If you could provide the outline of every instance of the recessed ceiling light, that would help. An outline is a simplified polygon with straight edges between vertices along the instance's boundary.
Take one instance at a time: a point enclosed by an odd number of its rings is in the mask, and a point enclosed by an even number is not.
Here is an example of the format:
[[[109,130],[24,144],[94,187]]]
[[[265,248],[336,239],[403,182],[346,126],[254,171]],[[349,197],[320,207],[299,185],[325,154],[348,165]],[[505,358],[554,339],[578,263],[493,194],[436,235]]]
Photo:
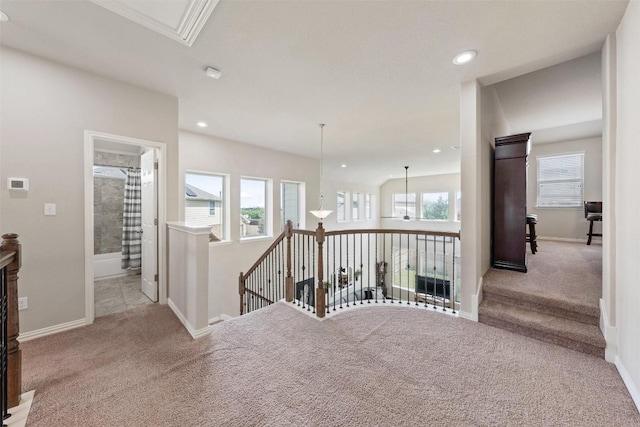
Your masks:
[[[458,150],[460,149],[460,145],[451,145],[451,148],[454,150]]]
[[[206,76],[211,77],[209,78],[219,79],[221,75],[221,71],[217,69],[211,67],[207,67],[205,72]]]
[[[200,121],[198,123],[197,121],[197,126],[202,127],[200,128],[204,128],[208,126],[206,122]]]
[[[433,150],[433,153],[439,153],[442,151],[438,148],[437,148]]]
[[[342,169],[343,168],[346,168],[348,166],[345,164],[341,164]]]
[[[0,20],[1,22],[5,22],[9,21],[9,17],[4,13],[0,11]]]
[[[455,56],[453,60],[453,63],[457,65],[462,65],[467,63],[471,61],[476,57],[477,53],[477,52],[473,50],[469,50],[461,53]]]

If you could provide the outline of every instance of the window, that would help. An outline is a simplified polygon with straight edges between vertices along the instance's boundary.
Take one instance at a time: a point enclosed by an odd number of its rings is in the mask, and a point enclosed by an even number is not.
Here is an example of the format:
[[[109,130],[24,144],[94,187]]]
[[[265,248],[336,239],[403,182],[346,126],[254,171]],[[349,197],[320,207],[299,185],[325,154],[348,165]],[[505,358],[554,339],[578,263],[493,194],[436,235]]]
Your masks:
[[[415,219],[416,215],[416,194],[414,193],[407,194],[403,193],[397,193],[393,195],[393,217],[399,218],[403,219],[405,215],[408,215],[411,219]]]
[[[242,178],[240,182],[241,199],[240,204],[241,221],[240,222],[240,234],[241,238],[264,236],[268,236],[267,211],[267,180],[262,179]]]
[[[459,191],[457,192],[456,193],[456,221],[461,221],[461,192]]]
[[[360,219],[360,194],[358,193],[353,193],[352,200],[352,220],[356,220]]]
[[[537,157],[537,207],[559,207],[563,208],[582,207],[583,199],[584,153],[568,154],[568,155]]]
[[[372,219],[371,205],[371,201],[372,195],[370,194],[366,194],[365,197],[365,217],[368,221],[368,219]]]
[[[294,228],[304,228],[304,184],[296,182],[287,182],[283,181],[281,184],[281,230],[284,230],[287,220],[291,220]]]
[[[345,221],[346,219],[346,204],[345,206],[346,198],[346,193],[343,191],[338,191],[337,194],[337,221]]]
[[[434,192],[432,193],[422,193],[422,218],[429,220],[448,220],[448,192]]]
[[[226,196],[226,185],[227,177],[222,175],[199,173],[185,173],[185,222],[196,225],[211,225],[210,241],[214,242],[228,239],[227,223],[227,218],[225,214]]]

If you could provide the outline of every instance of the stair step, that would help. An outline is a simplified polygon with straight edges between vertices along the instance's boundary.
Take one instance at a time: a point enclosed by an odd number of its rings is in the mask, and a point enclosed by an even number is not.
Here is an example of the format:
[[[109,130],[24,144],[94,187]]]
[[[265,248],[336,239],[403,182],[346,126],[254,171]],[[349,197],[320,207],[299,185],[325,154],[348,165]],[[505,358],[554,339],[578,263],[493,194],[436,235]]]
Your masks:
[[[516,292],[495,292],[491,289],[485,289],[483,292],[483,301],[490,301],[506,305],[510,305],[562,318],[592,325],[599,326],[599,315],[589,311],[583,307],[575,306],[569,306],[565,303],[554,300],[533,296],[529,294]]]
[[[521,307],[499,303],[489,300],[483,300],[479,308],[479,322],[483,323],[543,341],[563,346],[581,352],[604,358],[606,343],[598,327],[593,325],[562,318],[544,313],[531,311]]]

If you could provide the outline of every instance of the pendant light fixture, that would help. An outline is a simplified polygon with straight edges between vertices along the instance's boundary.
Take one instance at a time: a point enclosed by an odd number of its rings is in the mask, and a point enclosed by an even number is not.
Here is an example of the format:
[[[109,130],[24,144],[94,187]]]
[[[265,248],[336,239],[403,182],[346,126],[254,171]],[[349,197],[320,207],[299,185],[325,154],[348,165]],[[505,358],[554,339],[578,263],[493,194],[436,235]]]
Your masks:
[[[409,166],[405,166],[405,214],[403,218],[404,221],[409,221],[410,219],[409,215],[408,214],[408,195],[409,197],[408,190],[408,170]]]
[[[319,126],[321,131],[320,144],[320,205],[319,210],[313,210],[309,212],[316,217],[321,221],[328,216],[334,211],[330,210],[323,210],[323,131],[325,124],[321,123]]]

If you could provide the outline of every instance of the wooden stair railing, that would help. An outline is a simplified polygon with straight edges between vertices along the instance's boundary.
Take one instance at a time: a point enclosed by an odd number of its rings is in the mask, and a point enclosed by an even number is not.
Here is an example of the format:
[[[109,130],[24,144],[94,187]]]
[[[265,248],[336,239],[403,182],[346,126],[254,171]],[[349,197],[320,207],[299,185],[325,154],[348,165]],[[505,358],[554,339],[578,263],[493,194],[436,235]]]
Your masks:
[[[326,231],[320,221],[315,231],[294,229],[289,221],[285,230],[245,274],[239,273],[240,313],[244,314],[267,306],[284,298],[288,302],[293,302],[320,318],[343,306],[343,301],[348,308],[357,299],[359,304],[377,302],[401,303],[428,306],[446,311],[450,307],[454,314],[459,306],[459,288],[456,294],[456,259],[460,257],[456,250],[456,243],[461,236],[458,232],[394,229],[358,229]],[[393,266],[391,282],[386,281],[388,260]]]
[[[17,339],[19,334],[18,299],[18,273],[21,266],[21,246],[17,238],[18,234],[4,234],[2,244],[0,248],[0,288],[2,331],[2,386],[1,400],[2,410],[1,415],[3,419],[8,418],[7,409],[18,405],[21,391],[21,350]]]
[[[293,230],[292,222],[289,219],[286,224],[285,229],[275,240],[257,261],[248,269],[246,273],[240,273],[239,279],[240,311],[241,316],[247,312],[245,308],[246,303],[245,298],[247,294],[251,297],[258,299],[260,305],[264,304],[269,305],[278,300],[277,295],[274,294],[272,298],[263,295],[255,289],[251,289],[251,285],[255,282],[249,279],[254,275],[260,275],[265,262],[272,256],[274,252],[279,251],[278,256],[277,267],[281,267],[280,274],[284,268],[281,252],[286,252],[286,268],[287,272],[284,278],[285,282],[285,297],[288,302],[293,301],[293,278],[291,275],[291,238]],[[281,248],[282,243],[286,238],[286,248]],[[288,285],[291,281],[291,286]]]

